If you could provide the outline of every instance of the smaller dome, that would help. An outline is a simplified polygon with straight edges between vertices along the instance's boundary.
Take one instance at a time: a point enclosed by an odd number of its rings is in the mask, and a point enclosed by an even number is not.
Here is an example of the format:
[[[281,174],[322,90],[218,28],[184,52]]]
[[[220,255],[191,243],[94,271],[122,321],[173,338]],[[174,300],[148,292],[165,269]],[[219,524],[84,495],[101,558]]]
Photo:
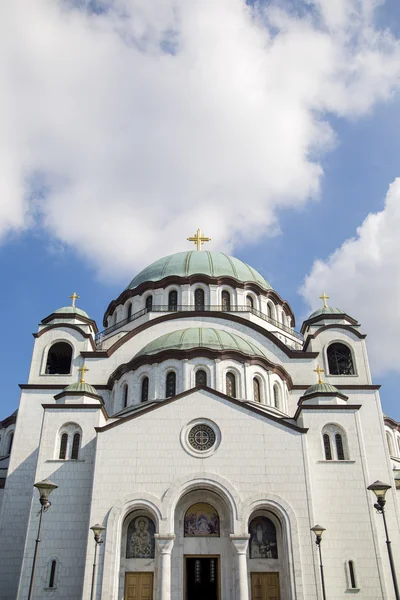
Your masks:
[[[85,317],[86,318],[90,318],[88,314],[83,310],[79,308],[71,306],[65,306],[67,307],[62,307],[54,311],[54,314],[60,313],[65,314],[73,314]]]
[[[157,353],[166,350],[186,350],[196,348],[204,348],[221,351],[226,350],[232,350],[251,355],[265,356],[264,351],[256,344],[245,339],[239,335],[218,329],[210,328],[200,328],[190,328],[172,332],[155,339],[138,352],[137,356]]]
[[[341,314],[345,315],[346,313],[340,309],[332,307],[324,307],[322,308],[317,310],[312,313],[309,317],[309,319],[319,316],[321,316],[333,314]]]
[[[82,394],[86,393],[98,396],[99,395],[97,391],[94,387],[89,384],[85,382],[78,382],[68,386],[64,389],[64,393],[73,392],[78,392]]]
[[[313,395],[311,394],[319,393],[340,394],[339,390],[334,386],[330,384],[326,383],[318,383],[311,386],[305,391],[304,396]]]

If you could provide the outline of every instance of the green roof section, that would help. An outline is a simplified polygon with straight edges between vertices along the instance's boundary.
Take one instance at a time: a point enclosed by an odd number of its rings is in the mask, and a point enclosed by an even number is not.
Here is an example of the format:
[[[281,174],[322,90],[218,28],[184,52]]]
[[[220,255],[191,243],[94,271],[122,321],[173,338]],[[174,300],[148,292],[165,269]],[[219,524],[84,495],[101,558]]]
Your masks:
[[[317,310],[312,313],[307,319],[311,319],[318,316],[325,316],[329,317],[329,315],[336,314],[341,314],[345,315],[346,313],[340,309],[332,307],[324,307],[322,308]]]
[[[313,395],[311,394],[321,393],[326,394],[328,393],[334,395],[340,394],[339,390],[334,386],[330,384],[326,383],[320,383],[322,384],[317,383],[317,384],[311,386],[305,391],[304,396]]]
[[[169,276],[188,277],[194,275],[206,275],[212,277],[219,277],[228,276],[242,282],[253,282],[258,284],[265,289],[273,289],[270,285],[260,273],[244,262],[236,258],[221,252],[201,251],[185,251],[166,256],[156,261],[141,271],[131,282],[126,289],[133,289],[145,282],[155,282]]]
[[[88,393],[94,395],[99,396],[99,395],[96,389],[91,385],[85,382],[78,382],[68,386],[64,389],[64,393],[78,392],[82,394]]]
[[[230,350],[238,351],[249,356],[259,356],[266,357],[266,355],[260,346],[243,338],[236,334],[219,329],[197,327],[199,328],[189,328],[171,332],[153,340],[138,352],[136,356],[155,354],[167,350],[187,350],[197,348],[205,348],[219,351]]]
[[[78,316],[82,316],[86,318],[90,319],[89,315],[83,310],[79,308],[71,306],[65,306],[67,307],[62,307],[56,310],[55,310],[53,314],[61,313],[64,314],[69,314]]]

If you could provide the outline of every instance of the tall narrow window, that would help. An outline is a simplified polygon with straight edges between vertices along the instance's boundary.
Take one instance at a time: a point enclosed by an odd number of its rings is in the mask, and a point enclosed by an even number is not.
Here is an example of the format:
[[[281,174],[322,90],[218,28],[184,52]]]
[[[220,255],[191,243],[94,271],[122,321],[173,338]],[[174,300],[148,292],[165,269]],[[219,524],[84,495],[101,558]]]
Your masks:
[[[153,306],[153,298],[151,295],[146,298],[145,304],[147,311],[151,311]]]
[[[128,385],[125,384],[123,387],[123,406],[124,408],[127,407],[128,403],[128,396],[129,394]]]
[[[327,460],[332,460],[332,453],[330,439],[330,437],[326,432],[323,436],[323,442],[324,446],[325,458]]]
[[[196,370],[195,381],[195,385],[198,386],[206,386],[207,384],[207,373],[203,370],[198,370],[197,372]]]
[[[195,291],[195,310],[197,311],[204,310],[205,306],[205,297],[204,290],[198,287]]]
[[[166,381],[166,398],[172,397],[175,396],[176,392],[176,376],[175,372],[170,372],[167,374]]]
[[[280,409],[280,389],[278,385],[276,384],[274,384],[273,388],[273,392],[274,404],[275,408]]]
[[[149,379],[148,377],[144,377],[142,381],[141,388],[141,402],[145,402],[148,401],[149,393]]]
[[[267,305],[267,312],[268,318],[273,319],[273,310],[272,306],[270,302],[268,302]]]
[[[67,433],[63,433],[61,437],[59,459],[66,459],[67,448],[68,442],[68,435]]]
[[[231,309],[231,302],[230,293],[227,291],[223,291],[222,294],[221,299],[222,297],[222,310],[225,311],[230,311]]]
[[[168,296],[168,307],[169,311],[176,311],[177,309],[178,299],[178,295],[176,290],[174,290],[170,292]]]
[[[390,456],[393,456],[394,454],[393,445],[391,436],[387,431],[386,433],[386,437],[389,453]]]
[[[51,564],[49,580],[49,584],[48,587],[50,588],[54,588],[55,586],[55,582],[56,564],[56,560],[52,560]]]
[[[8,448],[8,454],[11,454],[12,447],[13,445],[14,434],[13,432],[9,435]]]
[[[260,382],[258,378],[256,377],[254,378],[253,379],[253,398],[255,402],[261,402],[261,395]]]
[[[235,373],[229,372],[226,375],[226,395],[231,397],[236,398],[236,378],[234,374]]]
[[[330,375],[354,375],[355,373],[351,351],[349,347],[340,343],[333,343],[328,348],[327,352],[329,371]]]
[[[345,458],[343,446],[343,442],[341,434],[337,433],[336,432],[335,437],[337,456],[338,460],[345,460]]]
[[[80,435],[79,433],[75,433],[73,437],[73,441],[71,455],[71,459],[77,460],[79,455],[80,439]]]
[[[252,297],[248,295],[246,297],[246,303],[248,308],[253,309],[254,307],[254,302]]]
[[[63,342],[57,342],[51,346],[48,353],[46,365],[46,374],[69,374],[71,369],[72,355],[72,348],[69,343]]]
[[[350,589],[357,589],[357,585],[355,573],[354,563],[351,559],[350,561],[348,561],[349,576],[350,584]]]
[[[129,303],[127,310],[127,316],[128,322],[131,318],[132,314],[132,303]]]

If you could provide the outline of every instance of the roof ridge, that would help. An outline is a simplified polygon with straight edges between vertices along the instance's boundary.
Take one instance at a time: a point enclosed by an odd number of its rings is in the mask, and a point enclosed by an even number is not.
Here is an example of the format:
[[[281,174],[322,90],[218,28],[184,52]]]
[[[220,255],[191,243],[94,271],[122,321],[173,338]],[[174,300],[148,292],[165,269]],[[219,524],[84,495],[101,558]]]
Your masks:
[[[190,264],[193,252],[195,251],[191,250],[189,251],[187,251],[187,255],[185,259],[185,275],[188,276],[190,267]]]
[[[161,271],[162,275],[164,275],[166,269],[169,263],[172,259],[173,255],[169,255]],[[161,260],[163,259],[158,259]]]
[[[210,268],[210,273],[211,271],[212,276],[214,276],[214,264],[212,258],[211,252],[210,251],[206,251]]]
[[[235,266],[233,262],[231,257],[228,255],[224,253],[220,253],[222,254],[226,257],[231,266],[237,280],[239,280],[239,277]]]

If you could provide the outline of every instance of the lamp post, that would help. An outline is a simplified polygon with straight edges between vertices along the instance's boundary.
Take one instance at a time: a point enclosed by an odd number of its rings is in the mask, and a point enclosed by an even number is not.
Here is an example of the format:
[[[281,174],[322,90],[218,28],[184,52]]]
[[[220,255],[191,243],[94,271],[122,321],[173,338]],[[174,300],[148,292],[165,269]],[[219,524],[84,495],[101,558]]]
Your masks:
[[[98,545],[102,544],[103,540],[101,538],[101,534],[106,529],[99,524],[97,524],[89,528],[93,531],[95,543],[95,549],[93,567],[92,576],[91,591],[90,600],[93,600],[94,596],[94,592],[95,576],[96,569],[97,549]]]
[[[321,545],[322,535],[325,530],[326,529],[318,525],[317,525],[310,529],[314,532],[314,533],[316,537],[316,544],[318,548],[320,561],[320,566],[321,580],[323,596],[323,600],[326,600],[325,584],[324,577],[323,565],[322,560]]]
[[[391,546],[391,542],[389,538],[384,508],[386,503],[385,497],[387,492],[392,486],[385,484],[378,480],[366,488],[371,491],[373,491],[378,501],[373,505],[377,512],[382,514],[386,538],[386,541],[388,553],[391,572],[396,600],[400,600],[400,596],[399,591],[395,569]]]
[[[48,498],[51,492],[58,487],[57,485],[48,480],[44,480],[34,484],[34,487],[38,489],[40,496],[39,501],[40,499],[41,508],[39,512],[39,522],[36,542],[32,567],[30,583],[28,596],[28,600],[31,600],[33,591],[36,567],[37,558],[38,554],[38,549],[40,541],[40,536],[42,521],[43,513],[46,512],[51,505],[51,503]]]

